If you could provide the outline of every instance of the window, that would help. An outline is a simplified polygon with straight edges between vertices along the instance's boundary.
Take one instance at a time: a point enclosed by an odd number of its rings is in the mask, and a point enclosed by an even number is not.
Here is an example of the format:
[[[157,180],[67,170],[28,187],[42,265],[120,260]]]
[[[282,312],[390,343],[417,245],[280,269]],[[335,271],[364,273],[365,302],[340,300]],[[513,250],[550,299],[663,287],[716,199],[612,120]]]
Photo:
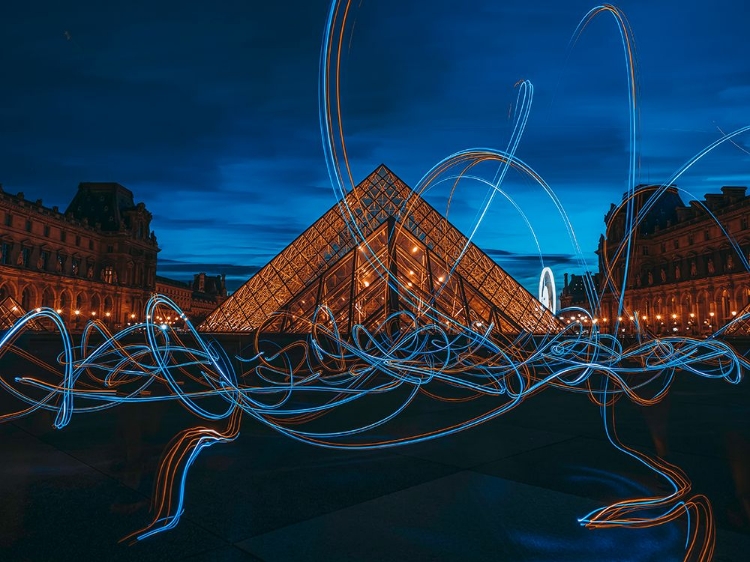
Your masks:
[[[688,236],[688,245],[693,245],[694,243],[694,235],[691,233],[689,233]]]
[[[32,221],[30,220],[26,220],[25,228],[27,232],[31,232],[32,230]]]
[[[0,257],[0,263],[5,264],[10,264],[10,253],[13,246],[9,243],[5,243],[5,241],[2,245],[2,254]]]
[[[709,229],[705,229],[704,232],[704,240],[709,240],[710,238],[710,231]]]
[[[94,244],[92,239],[89,239],[88,246],[89,246],[89,250],[93,250],[94,248]]]
[[[66,237],[67,239],[66,232],[63,230],[62,229],[60,235],[60,239],[62,242],[66,242]]]
[[[674,249],[678,249],[679,247],[679,239],[674,239],[673,244]]]
[[[50,235],[50,229],[49,225],[44,225],[44,235],[45,237],[49,237]]]
[[[74,258],[72,262],[72,273],[75,277],[76,276],[80,275],[80,270],[81,260],[78,258]]]
[[[10,213],[6,213],[5,218],[5,225],[9,227],[13,226],[12,225],[12,216]]]
[[[113,253],[114,251],[114,246],[112,245],[107,245],[107,253]]]
[[[114,280],[114,267],[110,265],[108,265],[103,269],[102,274],[102,278],[104,282],[112,284]]]
[[[81,237],[78,235],[77,234],[75,240],[76,246],[80,246],[81,242]]]
[[[29,248],[22,248],[19,257],[19,265],[21,265],[25,267],[28,267],[30,257],[31,253],[31,249]]]
[[[748,228],[748,218],[746,217],[742,217],[740,223],[741,221],[741,229],[745,230],[746,229]]]
[[[666,252],[666,243],[661,243],[661,252],[664,253]]]
[[[643,246],[642,249],[642,253],[644,256],[648,256],[649,255],[649,251],[648,246]]]
[[[48,262],[49,256],[49,252],[45,250],[42,250],[39,257],[38,268],[42,270],[46,270]]]

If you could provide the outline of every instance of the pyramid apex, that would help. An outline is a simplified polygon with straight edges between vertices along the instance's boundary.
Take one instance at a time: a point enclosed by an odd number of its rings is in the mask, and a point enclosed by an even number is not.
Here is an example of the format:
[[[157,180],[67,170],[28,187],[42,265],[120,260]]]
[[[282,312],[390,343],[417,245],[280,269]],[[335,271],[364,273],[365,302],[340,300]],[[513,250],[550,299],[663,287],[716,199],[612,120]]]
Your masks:
[[[370,177],[375,176],[382,178],[384,178],[389,175],[397,178],[396,174],[394,174],[392,170],[382,163],[376,167],[374,171],[370,175]]]

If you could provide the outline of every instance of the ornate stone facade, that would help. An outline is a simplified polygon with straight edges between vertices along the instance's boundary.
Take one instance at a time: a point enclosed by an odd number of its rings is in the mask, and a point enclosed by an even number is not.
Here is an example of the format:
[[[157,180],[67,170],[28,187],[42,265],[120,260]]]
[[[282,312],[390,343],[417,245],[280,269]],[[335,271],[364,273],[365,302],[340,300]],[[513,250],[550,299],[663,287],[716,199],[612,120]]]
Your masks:
[[[750,200],[744,187],[723,187],[720,194],[707,194],[703,201],[694,200],[685,206],[676,187],[670,187],[645,214],[632,241],[626,288],[622,327],[629,333],[634,327],[633,320],[637,317],[642,325],[658,334],[676,333],[697,335],[710,333],[725,324],[750,302],[750,276],[746,263],[750,255]],[[607,236],[600,239],[598,248],[600,289],[603,293],[601,319],[603,326],[611,326],[618,307],[607,279],[621,288],[624,273],[625,249],[617,252],[625,233],[625,201],[619,206],[613,205],[605,217]],[[657,186],[639,186],[636,191],[635,214],[646,205]]]
[[[194,274],[194,279],[192,283],[183,282],[159,276],[156,279],[156,287],[157,293],[167,296],[179,306],[194,325],[198,325],[202,321],[227,298],[227,293],[224,275],[209,276],[204,273]]]
[[[56,309],[71,326],[81,328],[89,318],[100,318],[114,330],[142,317],[145,304],[154,290],[158,247],[156,237],[150,229],[151,215],[142,203],[135,204],[130,190],[116,183],[81,183],[75,196],[65,212],[43,206],[42,201],[27,201],[22,192],[11,196],[0,189],[0,300],[11,295],[26,311],[42,306]]]

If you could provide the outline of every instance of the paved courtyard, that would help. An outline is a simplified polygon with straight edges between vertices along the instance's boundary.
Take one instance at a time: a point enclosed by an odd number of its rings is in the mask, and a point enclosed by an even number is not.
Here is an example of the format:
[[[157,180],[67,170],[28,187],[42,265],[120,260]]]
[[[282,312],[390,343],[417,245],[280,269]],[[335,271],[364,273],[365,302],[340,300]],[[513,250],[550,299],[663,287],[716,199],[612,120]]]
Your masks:
[[[9,561],[153,560],[216,561],[390,560],[473,561],[681,561],[686,529],[685,520],[650,529],[587,530],[576,519],[615,500],[666,490],[662,481],[607,442],[598,409],[583,396],[548,389],[506,415],[465,432],[426,443],[375,451],[329,450],[295,442],[245,416],[238,440],[204,450],[188,476],[184,517],[177,528],[131,546],[118,541],[150,522],[149,507],[155,469],[169,439],[197,421],[176,403],[127,405],[96,413],[77,415],[64,430],[53,429],[51,416],[41,411],[0,428],[0,560]],[[711,499],[718,526],[716,561],[746,561],[750,543],[750,382],[736,386],[686,375],[679,377],[667,401],[646,411],[621,401],[616,412],[622,440],[644,451],[660,450],[664,457],[686,471],[697,491]],[[394,425],[406,430],[464,418],[491,406],[490,398],[452,406],[422,399],[408,408]]]

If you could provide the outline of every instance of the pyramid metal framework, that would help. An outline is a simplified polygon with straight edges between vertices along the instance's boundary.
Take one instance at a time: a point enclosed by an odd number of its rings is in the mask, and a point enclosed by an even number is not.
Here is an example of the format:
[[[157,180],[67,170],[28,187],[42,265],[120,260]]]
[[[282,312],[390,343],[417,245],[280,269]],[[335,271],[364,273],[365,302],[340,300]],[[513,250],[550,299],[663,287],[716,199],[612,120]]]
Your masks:
[[[359,245],[347,225],[339,205],[334,206],[242,286],[200,325],[201,332],[231,332],[310,333],[310,321],[321,303],[329,307],[341,332],[350,333],[353,325],[359,324],[372,329],[396,312],[407,310],[418,318],[430,313],[424,322],[445,321],[446,325],[456,322],[484,332],[491,323],[494,332],[511,335],[523,332],[536,334],[558,332],[563,327],[555,316],[489,257],[473,244],[460,256],[468,240],[437,211],[414,192],[382,164],[347,195],[345,201],[367,243]],[[460,257],[453,273],[449,275],[450,267]]]
[[[22,317],[27,313],[16,300],[9,296],[0,302],[0,330],[8,330]],[[26,324],[27,328],[33,331],[44,331],[45,329],[40,323],[35,320],[32,320]]]
[[[750,303],[740,310],[737,316],[741,320],[737,321],[733,321],[731,325],[724,332],[726,336],[743,337],[750,337],[750,316]]]

